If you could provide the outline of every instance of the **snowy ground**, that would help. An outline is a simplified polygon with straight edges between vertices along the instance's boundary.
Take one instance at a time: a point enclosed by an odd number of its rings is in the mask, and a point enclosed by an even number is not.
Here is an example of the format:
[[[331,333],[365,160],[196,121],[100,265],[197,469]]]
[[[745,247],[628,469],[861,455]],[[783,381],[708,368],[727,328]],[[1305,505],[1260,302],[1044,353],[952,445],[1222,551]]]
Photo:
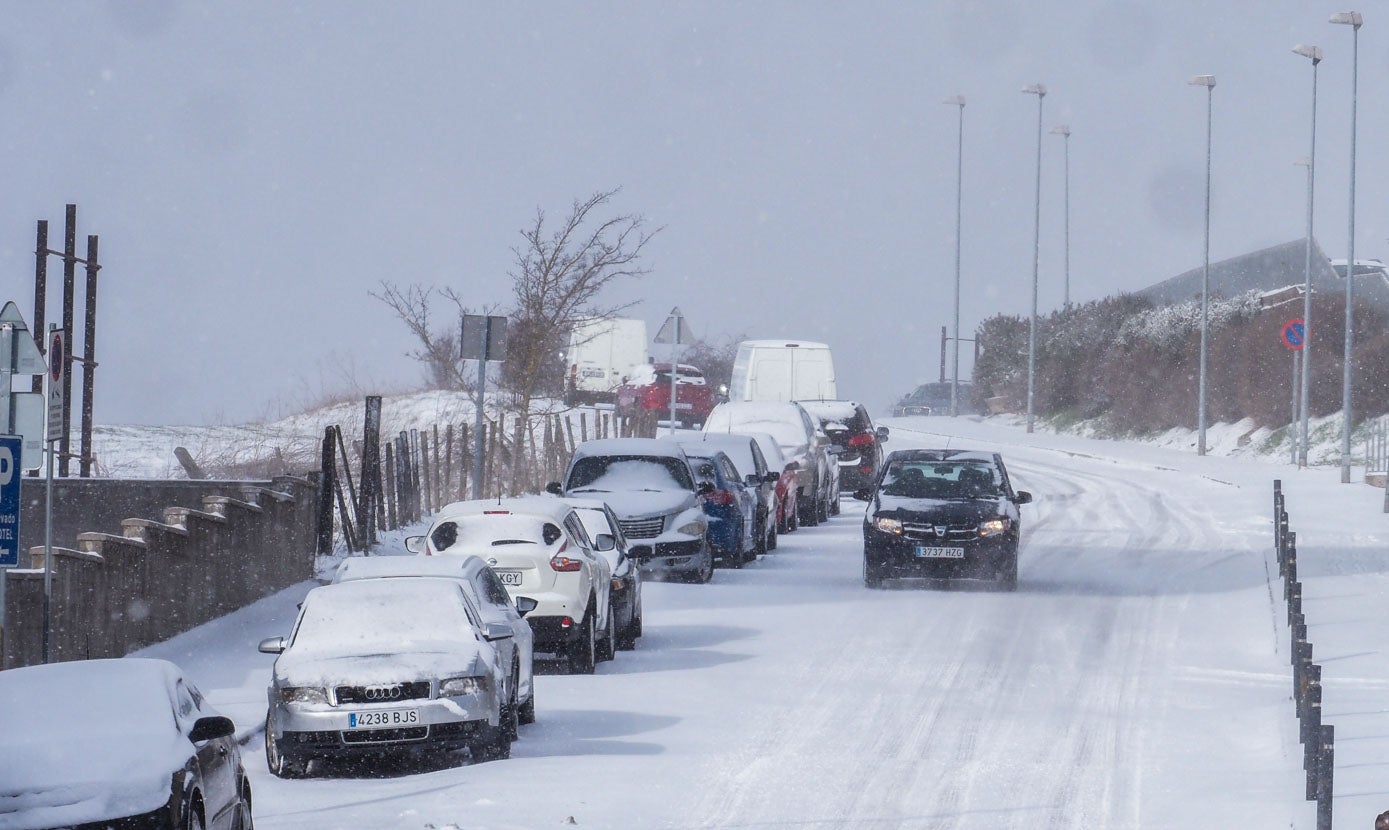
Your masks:
[[[1272,584],[1271,481],[1282,477],[1299,549],[1311,639],[1324,669],[1326,722],[1337,725],[1337,826],[1366,828],[1389,803],[1389,668],[1381,648],[1389,634],[1383,493],[1363,485],[1340,485],[1336,469],[1296,471],[1286,465],[1048,434],[1027,435],[1008,423],[916,417],[892,421],[892,449],[950,443],[1002,450],[1018,485],[1038,498],[1025,508],[1019,593],[864,589],[860,579],[860,503],[846,500],[842,517],[782,538],[782,548],[742,571],[719,571],[711,585],[647,585],[646,638],[589,678],[550,673],[537,678],[538,723],[524,728],[512,759],[494,763],[281,781],[266,772],[257,736],[271,658],[254,651],[258,639],[285,633],[308,582],[144,652],[180,662],[250,738],[246,754],[261,828],[534,828],[565,824],[609,828],[855,827],[860,828],[1313,828],[1314,806],[1304,801],[1281,603]]]

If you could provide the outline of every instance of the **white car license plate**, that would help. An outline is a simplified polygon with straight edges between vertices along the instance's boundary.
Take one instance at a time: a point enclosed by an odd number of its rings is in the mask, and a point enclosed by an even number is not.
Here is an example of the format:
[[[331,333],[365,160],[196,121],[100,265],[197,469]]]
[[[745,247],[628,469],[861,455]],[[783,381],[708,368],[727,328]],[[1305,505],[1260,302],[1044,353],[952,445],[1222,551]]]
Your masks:
[[[964,558],[964,548],[944,547],[917,546],[915,555],[919,558],[935,558],[958,559]]]
[[[497,576],[503,585],[512,586],[522,586],[522,571],[503,571],[496,571]]]
[[[408,726],[418,725],[420,722],[418,710],[412,709],[400,709],[357,713],[349,713],[349,728],[370,728]]]

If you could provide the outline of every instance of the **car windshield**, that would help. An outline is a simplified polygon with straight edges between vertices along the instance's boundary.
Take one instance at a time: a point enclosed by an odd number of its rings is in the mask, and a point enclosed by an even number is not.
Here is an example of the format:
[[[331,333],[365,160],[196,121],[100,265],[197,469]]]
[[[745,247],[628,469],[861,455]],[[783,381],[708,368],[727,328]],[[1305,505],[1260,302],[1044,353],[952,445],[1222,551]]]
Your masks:
[[[680,458],[655,456],[591,456],[578,459],[569,473],[567,488],[570,492],[612,492],[693,490],[694,486],[688,467]]]
[[[960,500],[997,497],[1000,493],[994,469],[986,463],[975,461],[899,461],[891,463],[886,470],[880,489],[883,495],[910,498]]]
[[[452,580],[404,577],[354,581],[317,589],[306,598],[300,621],[294,633],[293,648],[300,653],[307,651],[329,654],[388,654],[416,649],[429,650],[429,644],[447,638],[448,634],[471,630],[471,625],[456,585]]]

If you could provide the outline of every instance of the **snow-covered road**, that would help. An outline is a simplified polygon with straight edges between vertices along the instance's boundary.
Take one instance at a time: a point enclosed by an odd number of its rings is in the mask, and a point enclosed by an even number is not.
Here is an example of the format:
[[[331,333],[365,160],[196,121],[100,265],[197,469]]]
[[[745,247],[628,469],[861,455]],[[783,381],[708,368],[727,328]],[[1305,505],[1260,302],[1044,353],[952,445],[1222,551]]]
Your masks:
[[[1019,592],[863,588],[861,580],[861,503],[845,499],[843,516],[783,538],[780,549],[742,571],[719,571],[711,585],[647,584],[644,640],[590,677],[548,673],[537,678],[538,723],[523,730],[512,759],[487,764],[281,781],[268,775],[255,738],[246,752],[261,828],[534,828],[573,822],[579,827],[1132,828],[1310,827],[1311,806],[1300,802],[1301,774],[1284,637],[1270,584],[1270,465],[1053,436],[1026,436],[1005,427],[941,419],[894,421],[891,449],[945,444],[936,430],[948,424],[955,444],[1002,450],[1018,487],[1037,496],[1025,509]],[[179,661],[247,732],[262,718],[270,658],[254,652],[258,638],[285,633],[305,584],[145,652]]]

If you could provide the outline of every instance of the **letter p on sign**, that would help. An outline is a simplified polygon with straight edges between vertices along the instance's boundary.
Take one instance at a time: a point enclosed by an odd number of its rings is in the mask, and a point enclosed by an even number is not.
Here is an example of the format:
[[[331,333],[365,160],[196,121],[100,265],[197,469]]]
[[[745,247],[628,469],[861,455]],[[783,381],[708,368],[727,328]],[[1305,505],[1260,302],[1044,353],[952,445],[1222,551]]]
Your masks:
[[[0,487],[6,486],[10,484],[14,476],[16,464],[14,456],[9,447],[0,445]]]

